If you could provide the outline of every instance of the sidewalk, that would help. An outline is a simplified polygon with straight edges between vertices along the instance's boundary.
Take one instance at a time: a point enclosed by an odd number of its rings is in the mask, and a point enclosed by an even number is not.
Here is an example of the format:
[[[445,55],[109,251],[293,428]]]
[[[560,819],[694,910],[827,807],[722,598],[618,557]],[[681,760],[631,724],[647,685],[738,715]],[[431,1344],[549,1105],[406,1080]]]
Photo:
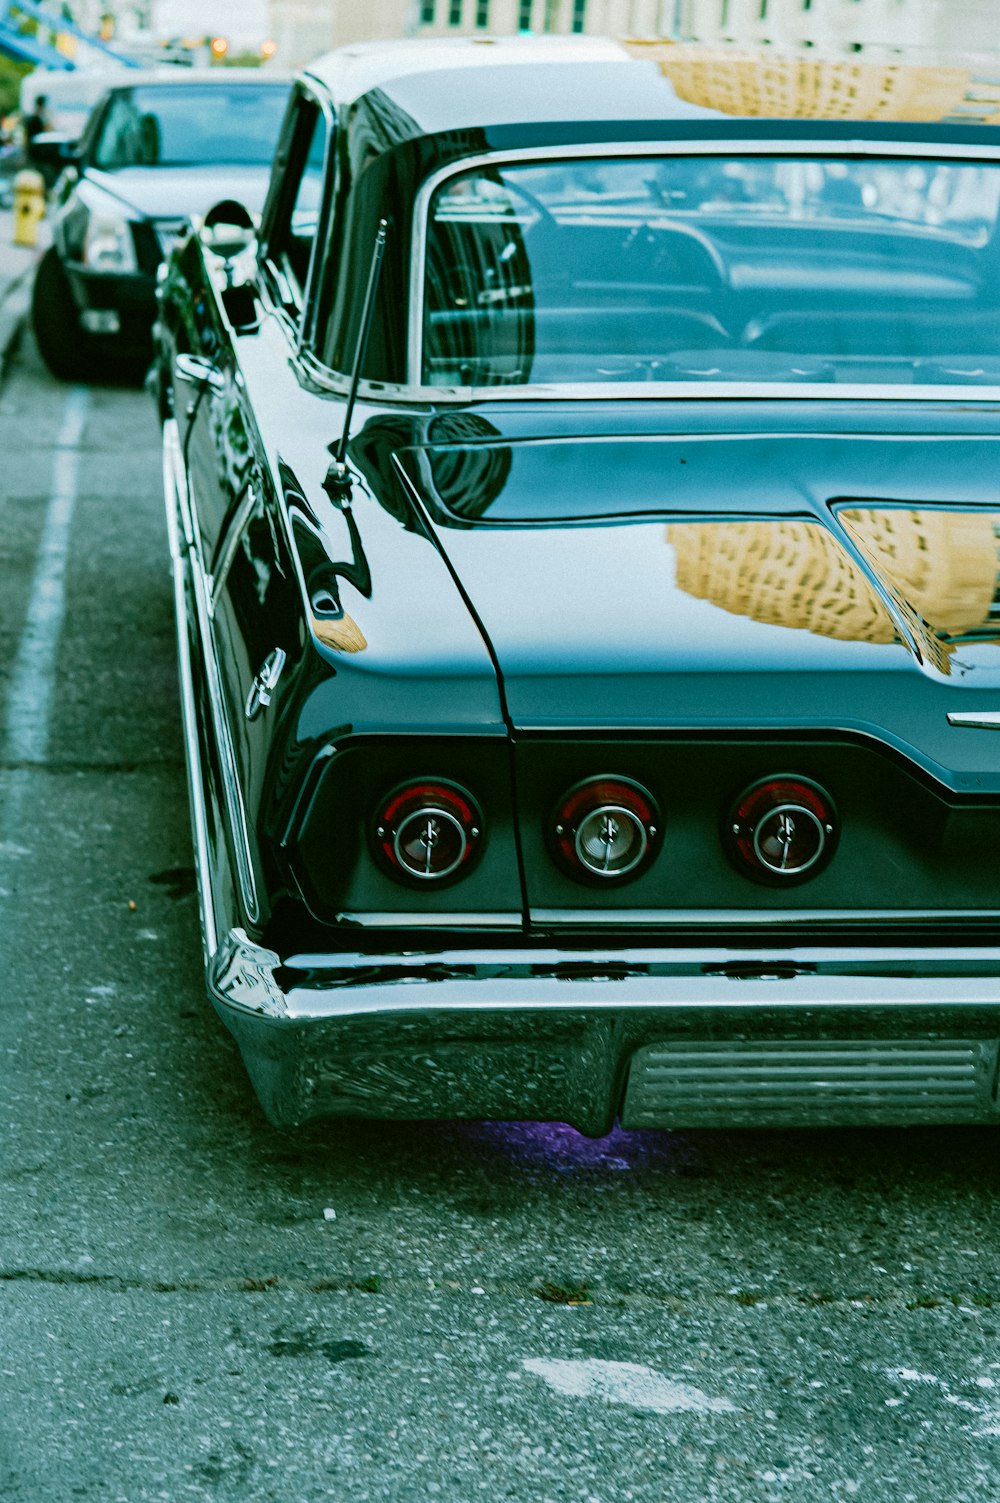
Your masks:
[[[11,211],[0,211],[0,373],[29,312],[34,268],[37,260],[47,242],[44,234],[40,234],[38,247],[28,248],[12,245],[13,215]]]

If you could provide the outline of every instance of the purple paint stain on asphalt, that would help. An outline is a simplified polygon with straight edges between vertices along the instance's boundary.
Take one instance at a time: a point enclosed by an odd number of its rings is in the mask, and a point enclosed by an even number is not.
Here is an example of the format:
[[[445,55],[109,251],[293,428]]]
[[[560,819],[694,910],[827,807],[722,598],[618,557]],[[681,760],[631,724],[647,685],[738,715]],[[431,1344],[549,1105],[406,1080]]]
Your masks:
[[[663,1133],[626,1131],[617,1126],[603,1138],[591,1139],[565,1123],[520,1122],[484,1122],[475,1125],[475,1135],[512,1161],[554,1168],[563,1173],[590,1170],[630,1171],[641,1166],[654,1157],[661,1158],[670,1151],[670,1141]]]

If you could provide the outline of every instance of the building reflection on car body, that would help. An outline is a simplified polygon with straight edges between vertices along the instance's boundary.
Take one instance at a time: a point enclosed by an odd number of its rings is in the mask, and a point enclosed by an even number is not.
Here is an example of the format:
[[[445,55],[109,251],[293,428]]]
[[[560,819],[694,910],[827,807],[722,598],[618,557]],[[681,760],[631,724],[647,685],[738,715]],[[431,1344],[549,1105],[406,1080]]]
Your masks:
[[[741,522],[670,524],[666,535],[675,553],[677,586],[732,612],[849,641],[883,643],[897,641],[900,635],[883,598],[831,532],[812,523],[789,519],[779,523]],[[962,510],[858,509],[846,505],[836,513],[848,540],[858,547],[899,608],[930,629],[925,639],[929,660],[944,675],[971,667],[954,654],[957,644],[984,643],[1000,646],[1000,513]]]

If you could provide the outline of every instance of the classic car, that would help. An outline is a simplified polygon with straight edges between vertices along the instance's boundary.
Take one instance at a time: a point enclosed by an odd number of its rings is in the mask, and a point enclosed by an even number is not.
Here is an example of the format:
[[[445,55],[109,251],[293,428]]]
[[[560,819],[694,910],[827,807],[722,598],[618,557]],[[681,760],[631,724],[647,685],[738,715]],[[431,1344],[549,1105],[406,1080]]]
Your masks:
[[[1000,146],[998,89],[969,71],[584,40],[358,46],[317,61],[295,84],[258,233],[228,205],[179,245],[162,278],[156,338],[185,733],[208,989],[272,1122],[348,1116],[561,1120],[592,1136],[625,1127],[996,1121],[1000,1029],[1000,593]]]
[[[149,70],[123,69],[94,106],[78,144],[54,131],[37,138],[32,156],[57,182],[54,196],[52,242],[39,263],[32,297],[32,321],[38,347],[51,372],[60,379],[77,380],[146,370],[152,354],[151,331],[155,313],[155,277],[164,256],[191,216],[203,215],[225,192],[238,195],[247,210],[259,212],[266,194],[277,137],[289,92],[289,78],[252,69],[191,70],[174,67]]]

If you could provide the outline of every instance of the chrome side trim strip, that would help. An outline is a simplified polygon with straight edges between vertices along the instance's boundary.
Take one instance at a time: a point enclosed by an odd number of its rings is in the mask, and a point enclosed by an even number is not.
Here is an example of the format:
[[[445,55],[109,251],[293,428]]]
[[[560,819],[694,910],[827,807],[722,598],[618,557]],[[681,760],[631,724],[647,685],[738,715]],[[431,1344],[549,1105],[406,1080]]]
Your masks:
[[[204,669],[216,742],[222,762],[222,789],[232,832],[234,853],[241,892],[248,917],[253,924],[259,919],[260,911],[251,858],[248,826],[222,687],[221,675],[211,630],[210,605],[205,572],[194,549],[188,553],[190,576],[202,649]]]
[[[835,923],[861,928],[890,924],[902,931],[928,924],[985,922],[1000,926],[1000,916],[995,909],[981,910],[969,909],[935,910],[862,909],[767,910],[761,909],[716,910],[608,909],[595,907],[588,909],[529,908],[529,922],[536,925],[585,928],[598,924],[612,924],[622,929],[645,928],[668,934],[670,930],[699,930],[713,932],[721,928],[754,928],[764,930],[787,928],[809,929],[824,923]],[[1000,950],[995,950],[997,960],[1000,965]],[[928,949],[928,956],[937,953]]]
[[[173,581],[182,726],[198,892],[204,960],[207,964],[218,947],[218,936],[205,811],[205,794],[196,729],[196,713],[187,619],[186,561],[182,550],[178,514],[181,508],[176,482],[179,447],[176,421],[171,418],[164,424],[163,465],[164,492]]]
[[[181,603],[178,607],[178,635],[186,634],[188,583],[194,607],[216,744],[222,765],[223,794],[231,827],[239,887],[249,920],[256,923],[260,912],[250,850],[249,833],[211,628],[211,607],[204,568],[198,555],[190,498],[183,473],[184,467],[176,422],[172,419],[165,425],[163,466],[171,549],[174,559],[175,591],[181,591]],[[189,647],[186,641],[179,648],[181,671],[187,675],[182,688],[182,710],[187,696],[185,715],[190,717],[190,732],[185,724],[185,739],[193,738],[193,757],[189,749],[189,764],[198,757],[196,712]],[[192,540],[182,543],[177,521],[178,513],[184,516],[185,527],[190,526]],[[199,764],[197,787],[203,815],[205,791]],[[182,512],[181,495],[188,501]],[[193,798],[196,784],[190,783]]]
[[[195,537],[186,476],[184,469],[179,432],[176,419],[171,417],[165,421],[163,429],[163,468],[164,490],[168,511],[168,529],[176,506],[176,514],[179,518],[185,547],[189,548],[194,545]]]
[[[978,728],[992,730],[1000,730],[1000,711],[982,711],[976,712],[949,712],[947,716],[948,722],[953,726],[961,728]]]

